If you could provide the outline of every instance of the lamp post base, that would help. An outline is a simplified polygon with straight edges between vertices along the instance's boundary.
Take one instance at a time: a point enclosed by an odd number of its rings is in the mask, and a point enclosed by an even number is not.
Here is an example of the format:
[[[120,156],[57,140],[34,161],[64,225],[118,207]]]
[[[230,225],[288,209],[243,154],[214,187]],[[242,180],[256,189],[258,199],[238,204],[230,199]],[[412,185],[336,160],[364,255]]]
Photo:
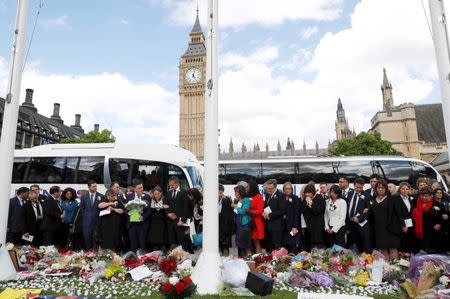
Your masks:
[[[0,281],[2,280],[15,279],[17,273],[14,266],[9,253],[7,249],[3,246],[1,247],[0,248],[0,263],[2,270],[1,268],[0,275]]]
[[[208,253],[202,252],[195,267],[192,272],[191,277],[193,281],[197,286],[197,293],[200,295],[211,295],[219,293],[219,289],[222,284],[222,279],[221,270],[222,260],[219,253]]]

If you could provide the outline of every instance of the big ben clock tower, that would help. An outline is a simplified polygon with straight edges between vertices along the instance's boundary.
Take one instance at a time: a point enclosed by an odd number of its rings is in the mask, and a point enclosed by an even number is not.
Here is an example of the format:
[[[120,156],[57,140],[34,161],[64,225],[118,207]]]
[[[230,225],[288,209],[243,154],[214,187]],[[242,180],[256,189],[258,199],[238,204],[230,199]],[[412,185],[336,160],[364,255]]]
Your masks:
[[[205,87],[206,65],[206,55],[205,38],[200,25],[197,8],[197,14],[195,23],[189,35],[190,38],[187,50],[181,57],[179,65],[179,93],[180,97],[179,142],[180,147],[184,148],[192,152],[199,160],[203,160],[204,156],[204,129],[205,109],[204,105]]]

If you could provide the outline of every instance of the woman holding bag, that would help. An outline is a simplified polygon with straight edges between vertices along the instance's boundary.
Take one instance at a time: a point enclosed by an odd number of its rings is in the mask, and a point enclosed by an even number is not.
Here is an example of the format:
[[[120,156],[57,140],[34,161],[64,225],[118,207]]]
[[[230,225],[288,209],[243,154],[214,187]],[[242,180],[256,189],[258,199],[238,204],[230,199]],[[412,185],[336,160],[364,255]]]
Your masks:
[[[248,214],[250,209],[251,201],[246,195],[245,187],[238,185],[234,189],[237,202],[232,204],[233,209],[236,214],[236,245],[238,249],[238,253],[239,257],[244,257],[248,254],[248,250],[251,245],[251,235],[249,224],[249,218]]]

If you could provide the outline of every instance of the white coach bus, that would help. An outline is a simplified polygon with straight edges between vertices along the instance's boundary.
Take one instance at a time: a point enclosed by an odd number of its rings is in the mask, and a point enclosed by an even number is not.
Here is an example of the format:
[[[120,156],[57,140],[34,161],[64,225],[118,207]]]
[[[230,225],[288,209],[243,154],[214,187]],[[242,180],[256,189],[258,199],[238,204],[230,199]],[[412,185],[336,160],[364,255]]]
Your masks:
[[[158,185],[166,191],[168,178],[172,176],[178,176],[182,188],[189,188],[194,187],[202,189],[202,177],[203,169],[194,155],[188,151],[172,145],[134,145],[112,144],[49,144],[26,149],[16,150],[14,163],[12,180],[13,184],[12,193],[19,187],[37,184],[43,189],[43,194],[47,196],[50,186],[57,185],[62,188],[71,187],[78,191],[87,189],[87,182],[94,179],[98,184],[98,191],[104,193],[113,181],[117,181],[121,187],[126,187],[132,184],[132,179],[142,179],[144,186],[144,190],[149,190]]]
[[[225,192],[230,195],[234,193],[232,189],[237,182],[242,180],[247,181],[251,179],[255,180],[260,185],[269,179],[275,178],[280,185],[288,181],[294,185],[294,190],[295,194],[299,194],[302,186],[312,180],[317,184],[324,182],[330,184],[337,184],[339,176],[346,175],[349,179],[351,183],[356,177],[361,177],[365,179],[368,184],[369,178],[372,174],[377,174],[382,178],[397,185],[403,181],[409,182],[411,185],[415,185],[417,178],[424,176],[435,179],[443,184],[445,189],[448,189],[440,174],[429,164],[421,160],[409,158],[388,156],[354,156],[352,157],[278,157],[256,160],[224,160],[219,162],[219,182],[225,186]]]

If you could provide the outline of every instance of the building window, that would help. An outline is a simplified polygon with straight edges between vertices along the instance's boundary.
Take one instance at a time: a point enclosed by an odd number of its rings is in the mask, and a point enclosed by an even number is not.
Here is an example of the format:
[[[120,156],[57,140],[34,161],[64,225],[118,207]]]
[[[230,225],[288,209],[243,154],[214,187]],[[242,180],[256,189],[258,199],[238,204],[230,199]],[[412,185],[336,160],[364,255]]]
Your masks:
[[[32,135],[30,134],[26,134],[25,137],[24,148],[30,148],[32,145]]]

